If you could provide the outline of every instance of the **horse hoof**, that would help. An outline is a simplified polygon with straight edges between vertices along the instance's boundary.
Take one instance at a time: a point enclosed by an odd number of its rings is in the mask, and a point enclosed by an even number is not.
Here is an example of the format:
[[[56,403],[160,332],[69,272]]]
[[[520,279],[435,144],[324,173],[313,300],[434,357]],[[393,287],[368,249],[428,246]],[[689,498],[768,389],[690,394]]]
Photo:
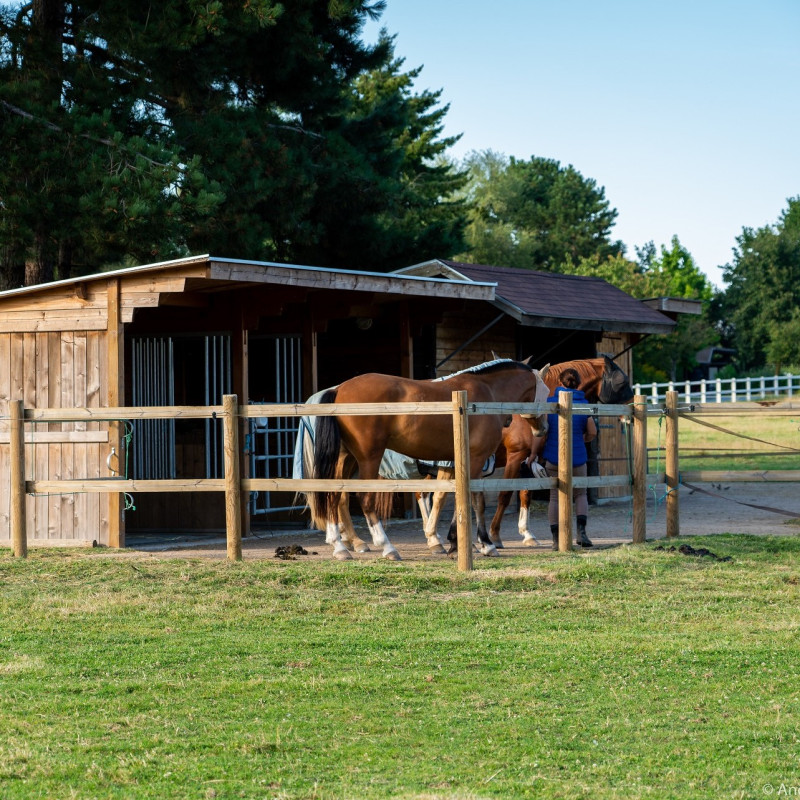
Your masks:
[[[345,549],[346,550],[338,550],[334,552],[334,558],[341,561],[348,560],[352,560],[352,556],[349,551]]]
[[[499,557],[499,554],[495,546],[486,547],[482,548],[480,552],[485,556],[490,557]]]
[[[398,551],[392,550],[384,553],[382,557],[387,560],[398,561],[402,560],[400,555]]]
[[[528,537],[530,538],[524,538],[522,544],[527,547],[534,547],[538,545],[537,541],[532,537]]]
[[[429,550],[431,554],[445,554],[446,552],[445,548],[440,544],[439,544],[429,546]]]
[[[356,548],[355,552],[362,553],[364,553],[371,552],[369,546],[365,544]]]
[[[496,549],[504,549],[504,545],[500,539],[498,538],[499,539],[494,539],[492,540],[493,544]]]

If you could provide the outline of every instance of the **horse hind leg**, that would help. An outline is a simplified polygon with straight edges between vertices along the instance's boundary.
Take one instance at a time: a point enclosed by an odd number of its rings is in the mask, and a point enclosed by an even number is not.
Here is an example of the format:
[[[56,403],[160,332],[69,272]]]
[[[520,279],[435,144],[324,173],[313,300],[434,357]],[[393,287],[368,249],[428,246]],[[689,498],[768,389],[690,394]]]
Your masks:
[[[529,490],[522,490],[520,493],[520,506],[518,522],[518,530],[523,539],[523,546],[532,547],[538,545],[539,541],[535,535],[529,530],[530,510],[530,494]]]
[[[373,543],[376,548],[381,548],[383,558],[389,560],[397,561],[402,560],[400,554],[389,540],[386,534],[382,523],[377,514],[372,511],[365,511],[365,517],[372,537]]]
[[[362,539],[358,535],[355,529],[349,509],[349,497],[347,493],[343,493],[340,501],[339,510],[339,519],[338,526],[341,539],[348,550],[360,553],[370,552],[369,545]]]
[[[499,556],[497,548],[495,544],[491,539],[487,531],[485,523],[485,495],[481,492],[472,492],[472,504],[476,519],[477,546],[480,553],[486,556]]]

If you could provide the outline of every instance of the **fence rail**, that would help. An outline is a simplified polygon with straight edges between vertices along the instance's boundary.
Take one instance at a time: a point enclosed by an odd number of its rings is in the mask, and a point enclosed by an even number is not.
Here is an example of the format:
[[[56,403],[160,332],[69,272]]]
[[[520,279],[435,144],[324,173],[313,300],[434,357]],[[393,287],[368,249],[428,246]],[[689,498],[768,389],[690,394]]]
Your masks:
[[[571,393],[560,393],[558,403],[468,403],[465,392],[453,392],[452,403],[269,405],[239,406],[236,396],[226,395],[222,406],[204,407],[136,407],[57,409],[24,408],[21,401],[9,401],[9,441],[10,527],[15,556],[27,556],[25,494],[48,493],[97,492],[118,495],[127,492],[180,492],[213,491],[225,493],[227,551],[229,560],[241,560],[241,493],[249,491],[351,491],[355,490],[408,492],[450,491],[456,494],[459,554],[459,569],[472,569],[472,527],[469,494],[477,491],[557,488],[565,511],[559,514],[559,550],[571,550],[572,515],[565,510],[571,507],[573,487],[631,486],[633,542],[645,542],[646,490],[654,482],[667,484],[667,536],[679,535],[678,487],[681,477],[699,481],[798,480],[799,471],[726,473],[703,471],[678,474],[678,421],[681,414],[678,392],[669,392],[664,408],[653,408],[646,397],[637,394],[632,405],[582,405],[573,407]],[[453,480],[365,480],[255,479],[240,476],[239,419],[272,416],[395,414],[449,414],[453,419],[455,472]],[[31,441],[24,425],[68,420],[107,421],[111,426],[127,419],[190,418],[218,418],[223,419],[225,478],[213,479],[130,480],[120,477],[61,480],[26,480],[25,443]],[[467,465],[469,461],[468,417],[473,414],[558,413],[559,446],[564,448],[557,477],[534,479],[469,479]],[[631,425],[630,475],[573,478],[571,452],[572,420],[574,414],[620,417]],[[647,440],[647,417],[663,414],[667,420],[665,473],[648,475]]]
[[[734,403],[740,401],[754,401],[778,398],[792,398],[800,389],[800,376],[789,374],[780,375],[726,379],[718,378],[707,380],[692,381],[643,384],[638,383],[634,385],[634,393],[647,395],[649,404],[656,405],[665,401],[667,392],[678,392],[681,400],[687,403]]]

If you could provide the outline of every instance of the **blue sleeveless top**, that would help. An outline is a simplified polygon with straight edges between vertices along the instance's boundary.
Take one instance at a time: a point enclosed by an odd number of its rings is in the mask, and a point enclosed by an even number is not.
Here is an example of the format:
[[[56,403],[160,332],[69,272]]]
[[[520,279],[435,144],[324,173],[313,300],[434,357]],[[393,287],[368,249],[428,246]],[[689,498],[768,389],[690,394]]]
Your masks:
[[[573,415],[572,419],[573,437],[573,446],[572,451],[573,467],[581,466],[587,462],[587,451],[583,438],[588,422],[588,417],[584,415]],[[554,464],[558,464],[558,414],[548,414],[548,421],[549,427],[543,451],[544,458]],[[558,394],[562,392],[571,392],[573,396],[573,404],[588,404],[583,392],[559,386],[554,395],[549,398],[547,402],[558,402]]]

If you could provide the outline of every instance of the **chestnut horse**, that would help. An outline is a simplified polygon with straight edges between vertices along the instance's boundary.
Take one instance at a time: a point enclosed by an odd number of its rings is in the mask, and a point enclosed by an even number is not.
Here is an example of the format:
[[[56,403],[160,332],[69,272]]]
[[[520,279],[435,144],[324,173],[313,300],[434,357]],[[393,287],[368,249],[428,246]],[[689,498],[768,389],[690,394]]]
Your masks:
[[[607,356],[597,358],[569,361],[551,365],[545,377],[551,396],[559,384],[559,377],[566,368],[574,368],[580,376],[579,390],[583,392],[588,403],[613,404],[625,404],[630,402],[634,395],[627,374]],[[519,477],[521,464],[530,456],[533,442],[529,426],[521,425],[514,414],[511,425],[504,430],[502,442],[496,456],[498,466],[505,465],[504,478]],[[501,522],[513,493],[509,491],[503,491],[498,494],[497,506],[490,527],[490,537],[497,547],[503,548],[500,533]],[[530,492],[523,489],[520,493],[520,509],[518,521],[518,530],[526,546],[534,546],[537,540],[528,530]]]
[[[562,372],[568,368],[574,368],[580,376],[579,390],[584,392],[588,403],[623,404],[630,402],[634,394],[627,375],[609,356],[576,360],[549,365],[543,377],[548,386],[549,396],[554,392]],[[508,479],[519,478],[521,465],[530,455],[533,443],[533,437],[530,426],[526,425],[517,415],[513,415],[511,424],[503,430],[502,442],[496,453],[496,467],[504,467],[503,478]],[[513,493],[510,489],[498,493],[497,506],[489,530],[491,540],[498,549],[503,547],[500,532],[501,523]],[[534,546],[537,540],[528,528],[530,492],[523,489],[520,493],[520,511],[518,521],[518,530],[525,546]],[[447,493],[434,493],[430,510],[424,522],[426,536],[435,531],[440,511]],[[440,469],[438,475],[440,479],[452,478],[452,470]]]
[[[314,478],[345,480],[357,470],[361,480],[378,479],[381,460],[387,448],[423,461],[454,461],[454,449],[451,415],[404,415],[320,416],[317,420],[313,454]],[[522,362],[503,359],[486,363],[437,381],[421,381],[374,373],[357,376],[324,393],[321,403],[387,403],[449,401],[453,391],[466,390],[469,402],[545,402],[549,391],[539,372]],[[310,491],[306,495],[314,525],[326,531],[326,541],[333,546],[334,557],[342,560],[352,558],[342,539],[339,522],[343,498],[342,491]],[[470,423],[469,470],[471,478],[479,477],[482,465],[500,446],[507,415],[475,415]],[[381,547],[384,559],[399,560],[400,556],[386,535],[381,520],[390,514],[392,493],[359,492],[358,496],[375,546]],[[480,493],[471,493],[472,505],[478,519],[478,535],[483,555],[498,555],[486,529]],[[524,418],[523,422],[539,437],[547,432],[547,416],[543,414]],[[454,552],[457,545],[453,535],[450,552]]]

